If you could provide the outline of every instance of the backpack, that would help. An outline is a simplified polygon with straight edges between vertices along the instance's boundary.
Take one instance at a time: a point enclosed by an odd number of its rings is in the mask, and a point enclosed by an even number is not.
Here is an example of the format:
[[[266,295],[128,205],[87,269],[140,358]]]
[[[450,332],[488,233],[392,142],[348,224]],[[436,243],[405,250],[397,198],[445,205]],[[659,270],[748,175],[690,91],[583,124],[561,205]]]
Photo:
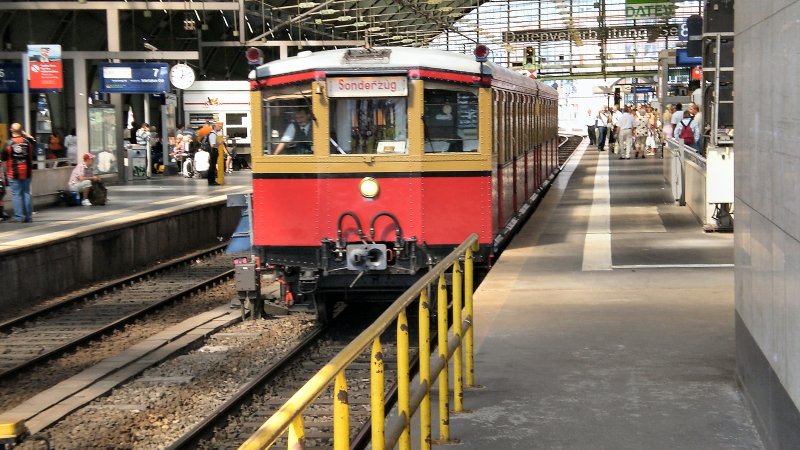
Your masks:
[[[689,122],[685,124],[681,122],[684,126],[679,134],[678,138],[682,139],[685,145],[692,146],[694,143],[694,133],[690,126],[693,119],[694,118],[690,118]]]
[[[81,198],[78,192],[67,191],[63,190],[59,190],[58,195],[59,199],[67,206],[81,206]]]
[[[210,153],[211,153],[211,146],[209,137],[211,133],[209,133],[205,136],[204,136],[200,143],[200,147],[204,150]]]
[[[107,201],[107,189],[102,182],[92,181],[91,189],[89,195],[89,199],[92,205],[105,205]]]

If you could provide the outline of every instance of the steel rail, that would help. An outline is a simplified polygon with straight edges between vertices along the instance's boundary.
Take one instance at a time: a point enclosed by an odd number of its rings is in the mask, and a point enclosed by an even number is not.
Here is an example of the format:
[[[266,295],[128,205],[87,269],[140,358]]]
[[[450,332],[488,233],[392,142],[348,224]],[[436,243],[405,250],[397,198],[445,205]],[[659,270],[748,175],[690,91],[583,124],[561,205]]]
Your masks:
[[[191,295],[207,287],[229,278],[233,276],[235,270],[231,269],[222,273],[207,280],[185,289],[137,311],[121,318],[113,322],[81,336],[53,349],[45,352],[32,359],[27,360],[0,373],[0,380],[7,378],[27,368],[62,355],[67,352],[98,337],[110,332],[170,303],[177,301],[186,296]]]
[[[232,397],[213,411],[201,422],[167,447],[167,450],[174,450],[188,448],[196,448],[198,442],[212,435],[214,427],[224,424],[225,420],[238,408],[254,396],[262,392],[265,385],[276,377],[292,363],[328,330],[328,325],[317,329],[299,343],[289,352],[273,364],[260,372],[257,376],[244,386]]]
[[[0,333],[8,332],[11,328],[18,327],[25,323],[64,307],[71,306],[76,303],[90,300],[90,297],[98,296],[124,286],[128,284],[172,268],[175,266],[188,262],[196,258],[210,255],[226,247],[228,244],[222,244],[162,263],[154,267],[120,278],[105,283],[97,287],[81,291],[56,303],[51,304],[45,307],[25,314],[0,323]]]

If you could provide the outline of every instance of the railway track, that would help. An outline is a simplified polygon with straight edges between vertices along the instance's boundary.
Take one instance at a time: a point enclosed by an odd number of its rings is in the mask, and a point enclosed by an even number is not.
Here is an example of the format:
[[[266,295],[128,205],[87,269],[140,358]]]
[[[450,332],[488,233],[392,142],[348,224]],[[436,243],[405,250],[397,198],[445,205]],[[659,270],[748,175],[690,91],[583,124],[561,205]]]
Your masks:
[[[0,353],[3,357],[0,361],[0,382],[24,370],[56,358],[76,348],[124,326],[148,313],[224,281],[232,276],[230,257],[222,255],[223,246],[219,246],[164,263],[154,268],[83,291],[40,309],[0,323]]]
[[[583,137],[579,136],[571,135],[573,136],[561,136],[560,143],[558,151],[558,160],[559,166],[563,166],[583,139]]]
[[[228,401],[213,412],[201,423],[170,445],[170,449],[236,449],[268,418],[284,404],[298,389],[374,320],[377,315],[368,317],[362,315],[354,320],[347,310],[325,330],[321,329],[309,336],[292,351],[262,372]],[[349,386],[348,401],[350,405],[351,441],[358,448],[360,440],[364,445],[369,437],[370,415],[370,356],[367,350],[348,368],[348,380],[356,380],[355,384]],[[306,425],[306,449],[332,448],[333,439],[332,386],[307,410],[303,420]],[[393,345],[383,345],[383,351],[385,364],[387,412],[395,399],[396,351]],[[284,440],[276,442],[276,449],[286,445]]]

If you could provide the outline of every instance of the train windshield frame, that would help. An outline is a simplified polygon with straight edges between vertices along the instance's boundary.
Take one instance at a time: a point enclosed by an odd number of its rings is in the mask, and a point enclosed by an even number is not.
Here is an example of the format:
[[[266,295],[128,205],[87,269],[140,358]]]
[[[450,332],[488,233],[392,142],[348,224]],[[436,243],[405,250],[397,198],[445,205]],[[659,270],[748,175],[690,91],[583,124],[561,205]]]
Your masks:
[[[263,126],[264,146],[262,150],[264,155],[290,155],[313,156],[313,117],[311,105],[310,91],[304,92],[299,92],[295,92],[272,95],[263,100]]]
[[[331,155],[360,154],[408,154],[408,122],[407,97],[338,97],[329,99],[330,107],[330,117]]]
[[[427,81],[424,87],[424,112],[423,116],[424,134],[424,150],[425,154],[440,153],[479,152],[479,92],[477,88],[465,86],[455,86],[450,84]]]

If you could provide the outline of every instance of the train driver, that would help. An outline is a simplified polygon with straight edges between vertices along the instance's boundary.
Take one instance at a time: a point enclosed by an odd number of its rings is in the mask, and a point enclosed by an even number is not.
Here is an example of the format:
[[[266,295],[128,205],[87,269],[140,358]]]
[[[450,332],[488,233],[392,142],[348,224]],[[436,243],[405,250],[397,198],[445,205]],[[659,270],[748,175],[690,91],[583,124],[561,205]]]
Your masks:
[[[273,154],[277,155],[285,152],[287,154],[312,154],[311,143],[312,145],[311,136],[312,131],[310,119],[311,115],[308,108],[300,108],[294,112],[294,121],[288,125],[280,141],[277,145]]]

